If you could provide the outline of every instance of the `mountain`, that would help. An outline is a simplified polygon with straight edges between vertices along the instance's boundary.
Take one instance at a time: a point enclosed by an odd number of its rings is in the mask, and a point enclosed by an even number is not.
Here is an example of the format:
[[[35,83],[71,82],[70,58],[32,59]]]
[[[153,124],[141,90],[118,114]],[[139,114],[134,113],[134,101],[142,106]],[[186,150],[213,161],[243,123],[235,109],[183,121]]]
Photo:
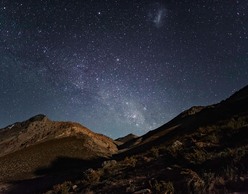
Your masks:
[[[8,182],[32,179],[49,174],[61,174],[70,173],[82,166],[82,168],[86,168],[94,160],[101,158],[107,158],[117,152],[117,147],[113,140],[103,135],[95,133],[79,124],[71,122],[58,122],[52,121],[44,115],[37,115],[23,122],[19,122],[8,126],[6,128],[0,129],[0,181]]]
[[[229,98],[217,104],[206,106],[197,106],[183,112],[166,124],[140,137],[130,138],[124,137],[124,141],[118,146],[119,152],[112,157],[108,164],[106,161],[102,167],[87,170],[79,180],[66,182],[55,186],[48,192],[59,193],[62,188],[74,193],[132,193],[136,194],[141,193],[248,193],[248,85],[234,94]]]
[[[50,121],[45,115],[39,115],[21,123],[17,123],[0,130],[0,149],[2,150],[0,160],[0,174],[2,181],[11,180],[18,180],[18,182],[6,182],[10,185],[2,186],[2,193],[16,193],[20,190],[24,193],[35,193],[47,190],[47,194],[56,193],[131,193],[135,194],[142,193],[242,193],[248,193],[248,85],[222,102],[208,106],[195,106],[183,112],[164,125],[139,137],[132,134],[113,140],[102,135],[96,134],[78,124],[67,122],[58,122]]]
[[[160,145],[162,143],[168,145],[177,140],[182,140],[187,134],[187,139],[189,139],[188,135],[193,137],[190,138],[195,139],[200,134],[209,135],[208,131],[211,132],[217,136],[222,135],[229,133],[229,136],[232,137],[236,136],[238,132],[230,129],[237,128],[241,130],[240,133],[246,133],[243,127],[247,127],[248,103],[248,85],[242,89],[234,94],[229,98],[217,104],[204,107],[205,106],[196,106],[189,109],[183,112],[166,124],[162,126],[155,130],[149,132],[141,137],[131,141],[137,141],[140,143],[132,143],[134,146],[129,146],[129,150],[132,150],[132,152],[143,150],[152,146]],[[219,128],[214,130],[210,128]],[[218,130],[220,134],[216,134]],[[226,142],[226,139],[222,140]],[[129,141],[128,144],[131,144]],[[225,137],[218,137],[223,138]]]
[[[114,153],[117,149],[111,138],[98,134],[94,133],[88,129],[84,127],[79,124],[70,122],[55,122],[50,120],[44,115],[37,115],[23,122],[19,122],[6,127],[6,128],[0,130],[0,148],[1,150],[0,157],[7,154],[32,146],[37,144],[46,142],[50,140],[66,138],[74,136],[76,137],[83,136],[88,137],[87,141],[84,145],[90,149],[94,147],[100,150],[96,151],[105,155]]]
[[[125,143],[131,140],[138,138],[139,137],[133,134],[129,134],[125,136],[117,139],[115,141],[120,143],[121,144]]]

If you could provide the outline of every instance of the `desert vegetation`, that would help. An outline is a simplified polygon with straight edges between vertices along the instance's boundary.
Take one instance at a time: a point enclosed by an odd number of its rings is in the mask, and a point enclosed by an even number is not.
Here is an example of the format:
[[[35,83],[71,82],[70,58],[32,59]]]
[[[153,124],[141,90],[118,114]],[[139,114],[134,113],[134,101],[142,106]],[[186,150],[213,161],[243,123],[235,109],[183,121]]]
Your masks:
[[[112,157],[116,161],[109,165],[105,165],[85,172],[90,174],[73,183],[69,190],[72,193],[159,193],[219,193],[242,192],[248,190],[248,128],[248,116],[246,110],[241,115],[238,111],[234,115],[224,113],[221,119],[210,118],[211,122],[206,122],[205,115],[210,114],[213,110],[215,115],[217,110],[211,107],[202,113],[205,110],[201,107],[199,111],[195,110],[189,114],[183,112],[183,119],[190,119],[199,115],[199,120],[192,125],[185,122],[184,126],[179,128],[181,135],[175,134],[165,133],[159,129],[159,133],[164,134],[166,138],[170,134],[170,138],[166,141],[158,140],[149,147],[145,144],[134,147],[131,152],[132,154],[128,151]],[[61,191],[50,190],[51,193],[60,193]],[[73,190],[73,186],[78,189]]]
[[[218,104],[206,107],[194,107],[180,114],[175,118],[163,126],[140,137],[131,134],[115,141],[102,135],[96,134],[73,123],[57,123],[50,125],[52,121],[48,121],[51,130],[46,130],[44,124],[38,123],[45,134],[37,133],[24,145],[22,149],[0,157],[0,180],[15,181],[23,180],[23,186],[37,186],[36,191],[48,194],[83,193],[87,194],[114,193],[144,194],[153,193],[159,194],[186,193],[223,193],[248,192],[248,109],[248,88],[242,91],[242,95],[237,94]],[[21,126],[26,128],[20,130],[20,135],[28,131],[34,132],[28,122],[18,123],[15,127]],[[11,129],[7,134],[7,142],[13,143],[11,138],[14,133]],[[33,128],[37,129],[37,122],[34,118]],[[13,191],[21,191],[16,184]],[[44,182],[50,184],[38,188]],[[42,139],[42,141],[35,143],[35,139]],[[1,142],[6,143],[4,137]],[[43,137],[48,140],[43,142]]]

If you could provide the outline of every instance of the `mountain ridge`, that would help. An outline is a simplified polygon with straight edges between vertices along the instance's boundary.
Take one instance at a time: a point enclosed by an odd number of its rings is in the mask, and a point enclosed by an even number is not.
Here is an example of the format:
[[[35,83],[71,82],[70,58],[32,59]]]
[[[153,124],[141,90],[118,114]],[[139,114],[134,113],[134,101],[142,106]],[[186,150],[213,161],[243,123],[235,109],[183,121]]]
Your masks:
[[[241,192],[248,191],[248,165],[248,85],[221,102],[207,106],[194,106],[184,111],[166,124],[139,137],[132,134],[113,140],[103,135],[94,133],[80,124],[69,122],[57,122],[51,121],[44,115],[36,115],[26,121],[7,126],[4,130],[0,130],[0,150],[7,150],[0,157],[0,162],[6,168],[0,167],[0,175],[7,174],[6,176],[0,176],[0,180],[21,180],[23,172],[30,172],[29,179],[38,182],[34,178],[41,175],[51,174],[55,177],[65,177],[59,181],[71,180],[56,186],[57,182],[50,182],[46,187],[37,189],[42,192],[53,185],[55,189],[50,189],[49,193],[60,193],[64,187],[73,193],[85,193],[89,192],[98,193],[132,193],[144,191],[149,193],[182,193],[180,189],[188,193],[212,193]],[[19,172],[15,174],[15,160],[29,162],[29,168],[22,168],[23,163],[18,164]],[[73,175],[66,175],[65,167],[73,171]],[[66,161],[66,166],[59,167],[62,161]],[[76,169],[70,165],[76,162]],[[17,192],[18,184],[13,186]],[[73,181],[75,174],[78,181]],[[46,155],[45,160],[41,155]],[[17,175],[13,179],[12,174]],[[20,184],[25,186],[25,182]],[[72,146],[76,149],[71,150]]]
[[[0,153],[0,156],[13,152],[32,145],[38,142],[46,141],[52,138],[59,138],[76,135],[80,134],[87,135],[90,137],[94,137],[100,141],[96,142],[104,146],[103,140],[111,140],[111,138],[105,136],[100,134],[95,133],[91,131],[87,128],[77,123],[71,122],[56,122],[49,120],[47,116],[39,114],[23,122],[19,122],[8,126],[2,130],[0,130],[0,149],[5,151]],[[116,150],[113,142],[112,145],[105,145],[112,151]],[[5,148],[9,146],[9,150]]]
[[[181,113],[169,122],[154,130],[150,131],[142,136],[130,140],[119,146],[119,152],[112,159],[119,161],[109,166],[96,169],[87,176],[91,176],[93,172],[99,176],[98,180],[90,181],[83,176],[80,181],[85,183],[71,182],[72,186],[66,184],[74,193],[83,193],[89,191],[96,193],[184,193],[244,193],[248,192],[248,110],[248,85],[241,90],[236,92],[227,99],[213,105],[192,107]],[[78,188],[73,191],[72,187],[74,183]],[[122,177],[120,173],[126,173]],[[66,186],[64,183],[59,186]]]
[[[37,170],[39,169],[46,168],[59,158],[71,158],[80,159],[83,163],[100,158],[108,158],[118,150],[116,144],[112,139],[101,134],[98,134],[93,132],[87,128],[77,123],[71,122],[64,122],[52,121],[45,115],[40,114],[30,118],[25,121],[12,124],[0,130],[0,161],[1,165],[0,170],[0,181],[9,180],[7,181],[20,180],[22,175],[24,179],[37,177]],[[69,162],[64,168],[70,168]]]

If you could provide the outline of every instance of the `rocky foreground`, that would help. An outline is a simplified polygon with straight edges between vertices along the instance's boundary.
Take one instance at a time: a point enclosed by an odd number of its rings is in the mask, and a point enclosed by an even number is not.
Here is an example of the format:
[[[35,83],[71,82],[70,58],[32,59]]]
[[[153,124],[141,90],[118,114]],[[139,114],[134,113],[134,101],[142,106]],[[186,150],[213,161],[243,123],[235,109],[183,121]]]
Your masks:
[[[2,151],[0,159],[0,176],[2,193],[26,193],[82,193],[86,194],[99,193],[131,193],[135,194],[144,193],[248,193],[248,88],[247,86],[227,99],[217,104],[209,106],[194,107],[182,113],[166,124],[140,137],[131,134],[115,141],[102,135],[96,134],[78,124],[65,122],[53,122],[43,115],[36,116],[25,122],[12,125],[0,131],[0,147]]]

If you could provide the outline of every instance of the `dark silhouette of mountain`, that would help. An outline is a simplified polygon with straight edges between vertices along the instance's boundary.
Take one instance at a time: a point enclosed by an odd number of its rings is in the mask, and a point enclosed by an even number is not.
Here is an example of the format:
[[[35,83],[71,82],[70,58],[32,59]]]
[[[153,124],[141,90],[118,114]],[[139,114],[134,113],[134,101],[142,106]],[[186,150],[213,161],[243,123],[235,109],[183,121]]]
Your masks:
[[[116,138],[115,142],[118,146],[119,152],[120,150],[125,151],[125,148],[129,148],[129,147],[133,146],[133,141],[134,143],[137,138],[138,140],[138,136],[137,136],[133,134],[129,134],[125,136],[117,139]]]
[[[139,137],[135,135],[131,133],[132,134],[129,134],[123,137],[116,139],[115,141],[122,143],[122,144],[134,139],[135,139]]]
[[[248,85],[246,87],[237,92],[227,99],[217,104],[203,107],[204,106],[193,107],[183,112],[166,124],[140,137],[132,138],[117,147],[120,149],[118,154],[114,155],[110,161],[110,165],[103,165],[103,167],[92,170],[80,179],[81,182],[69,182],[57,185],[53,191],[62,187],[68,188],[72,193],[85,193],[89,192],[96,193],[195,193],[248,193],[248,103]]]
[[[2,150],[0,160],[1,165],[0,169],[1,181],[11,180],[10,186],[5,193],[17,193],[21,189],[28,194],[28,190],[23,190],[29,183],[33,185],[29,193],[43,191],[50,186],[48,193],[61,193],[65,192],[74,193],[182,193],[248,193],[248,85],[227,99],[217,104],[206,106],[197,106],[183,112],[164,125],[140,137],[130,134],[114,141],[104,136],[96,134],[78,124],[67,122],[53,122],[43,115],[39,115],[21,123],[17,123],[0,130],[0,149]],[[22,179],[27,176],[26,181]],[[116,143],[118,146],[118,153]]]
[[[144,135],[138,138],[132,140],[131,139],[132,143],[128,142],[129,144],[134,146],[129,147],[129,153],[138,152],[150,147],[162,144],[169,144],[172,142],[185,137],[185,135],[190,135],[193,133],[198,133],[203,128],[213,127],[217,128],[226,126],[228,129],[228,125],[239,125],[240,122],[242,127],[247,127],[247,122],[246,118],[248,114],[248,85],[242,89],[234,94],[229,98],[217,104],[204,107],[204,106],[193,107],[183,112],[166,124],[162,126],[155,130],[151,131]],[[133,143],[137,141],[139,143]],[[232,133],[232,131],[229,132]]]

